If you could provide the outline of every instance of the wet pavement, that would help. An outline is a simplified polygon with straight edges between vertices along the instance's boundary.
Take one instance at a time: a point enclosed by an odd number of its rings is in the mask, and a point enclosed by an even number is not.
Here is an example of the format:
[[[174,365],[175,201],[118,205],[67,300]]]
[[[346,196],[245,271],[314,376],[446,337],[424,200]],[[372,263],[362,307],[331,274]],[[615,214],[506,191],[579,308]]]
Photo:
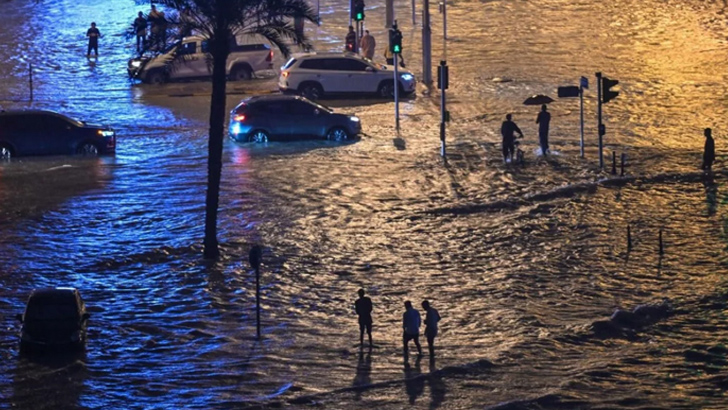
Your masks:
[[[34,67],[34,107],[54,109],[79,118],[112,125],[119,134],[117,153],[113,158],[22,158],[0,166],[1,318],[0,408],[242,408],[255,405],[338,408],[551,409],[574,408],[723,408],[725,403],[726,285],[726,204],[722,121],[725,117],[726,9],[719,3],[699,1],[470,1],[449,3],[447,57],[450,67],[448,160],[439,158],[439,94],[420,88],[415,98],[402,102],[402,132],[394,131],[393,103],[367,99],[329,100],[325,103],[363,118],[363,138],[340,145],[323,141],[253,145],[225,141],[219,228],[223,257],[214,264],[201,260],[210,84],[197,82],[152,86],[129,84],[125,67],[133,44],[121,35],[137,11],[147,9],[130,1],[90,1],[83,4],[54,0],[39,5],[15,1],[6,9],[8,27],[0,37],[3,108],[28,106],[28,62]],[[86,354],[35,362],[18,356],[16,313],[20,313],[31,289],[46,286],[79,287],[92,315]],[[556,86],[575,84],[583,74],[593,85],[586,98],[586,159],[579,158],[577,99],[552,103],[552,158],[537,156],[536,108],[520,104],[528,95],[555,95]],[[437,359],[402,360],[400,317],[406,300],[430,299],[442,316]],[[621,95],[605,106],[606,156],[628,154],[624,179],[597,167],[594,71],[620,80]],[[339,50],[348,23],[343,2],[321,4],[323,26],[306,28],[319,50]],[[504,166],[500,158],[499,125],[509,111],[524,131],[525,167]],[[614,310],[661,302],[666,297],[672,310],[644,327],[605,324]],[[374,303],[374,349],[359,350],[353,304],[358,288],[366,288]],[[396,4],[408,67],[420,75],[419,26],[412,28],[408,1]],[[255,341],[255,279],[246,254],[255,242],[264,245],[262,341]],[[229,83],[228,108],[246,96],[275,92],[275,70],[249,82]],[[699,172],[703,127],[713,126],[719,156],[712,179]],[[84,32],[92,19],[103,33],[98,60],[85,58]],[[382,54],[384,4],[368,5],[367,18]],[[440,16],[433,5],[433,62],[442,54]],[[626,251],[626,226],[630,226],[634,249]],[[29,25],[36,28],[33,38],[16,35]],[[663,229],[665,254],[658,253],[659,229]]]

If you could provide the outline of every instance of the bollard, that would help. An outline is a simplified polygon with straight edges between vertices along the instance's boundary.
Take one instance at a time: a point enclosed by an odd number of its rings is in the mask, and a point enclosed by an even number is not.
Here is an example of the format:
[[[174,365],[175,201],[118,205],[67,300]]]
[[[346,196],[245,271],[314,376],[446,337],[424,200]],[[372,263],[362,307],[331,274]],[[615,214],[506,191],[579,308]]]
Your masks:
[[[613,151],[613,156],[612,156],[613,161],[612,166],[612,175],[616,175],[616,153],[617,152]]]
[[[621,171],[620,176],[624,176],[624,171],[626,159],[626,155],[627,154],[623,153],[621,155]]]
[[[630,225],[628,225],[627,230],[627,242],[628,252],[632,250],[632,242],[631,233],[631,229]]]
[[[660,256],[664,255],[663,237],[663,233],[661,228],[659,231],[659,254]]]

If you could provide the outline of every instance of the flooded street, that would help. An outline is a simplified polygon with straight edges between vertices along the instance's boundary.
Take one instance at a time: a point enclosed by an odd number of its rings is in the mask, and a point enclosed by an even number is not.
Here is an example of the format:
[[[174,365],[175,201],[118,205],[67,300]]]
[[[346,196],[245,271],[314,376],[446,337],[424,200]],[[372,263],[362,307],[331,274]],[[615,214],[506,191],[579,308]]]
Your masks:
[[[450,67],[448,160],[439,157],[439,93],[420,84],[416,96],[400,103],[402,132],[395,132],[394,103],[368,99],[326,100],[322,103],[362,118],[363,138],[342,144],[320,141],[251,145],[225,141],[218,227],[223,257],[213,264],[202,260],[210,84],[204,81],[153,86],[129,83],[125,70],[134,43],[122,34],[138,11],[149,11],[130,0],[44,0],[38,3],[13,0],[6,4],[6,27],[0,34],[1,107],[52,109],[87,121],[111,125],[118,135],[116,156],[91,159],[70,157],[20,158],[0,165],[0,408],[29,409],[88,408],[141,408],[227,409],[253,407],[357,409],[546,409],[725,408],[728,380],[727,267],[728,219],[725,162],[727,104],[728,6],[710,0],[597,0],[460,1],[448,3],[448,50],[442,47],[442,17],[431,3],[434,66],[446,53]],[[91,314],[86,354],[35,362],[18,356],[19,314],[32,288],[57,286],[78,287]],[[403,302],[410,299],[417,307],[427,298],[442,316],[436,360],[403,360],[401,342]],[[550,103],[552,158],[538,157],[537,107],[521,104],[534,93],[555,96],[557,86],[576,85],[582,75],[591,83],[585,98],[586,159],[579,158],[579,101],[573,97]],[[347,1],[320,2],[323,25],[305,27],[318,51],[340,51],[348,24]],[[597,168],[596,71],[620,81],[620,96],[604,106],[606,169]],[[406,64],[421,80],[420,25],[412,27],[410,2],[396,2]],[[508,112],[524,132],[525,167],[507,167],[502,164],[499,129]],[[358,288],[364,288],[374,302],[374,349],[359,349],[354,302]],[[276,71],[267,71],[252,81],[228,83],[228,110],[246,96],[277,92]],[[253,244],[263,245],[262,296],[263,341],[255,341],[255,276],[247,260]],[[377,40],[376,60],[387,45],[383,3],[367,4],[366,23]],[[713,127],[718,154],[712,177],[700,172],[704,127]],[[86,59],[85,31],[94,20],[102,34],[98,59]],[[609,319],[615,309],[631,311],[642,304],[657,310],[632,324]],[[628,155],[624,178],[610,174],[612,152]],[[33,64],[34,103],[29,103],[28,64]],[[286,61],[276,49],[275,68]],[[664,239],[664,256],[659,253],[660,230]],[[627,226],[634,246],[627,250]],[[32,26],[33,36],[17,34]]]

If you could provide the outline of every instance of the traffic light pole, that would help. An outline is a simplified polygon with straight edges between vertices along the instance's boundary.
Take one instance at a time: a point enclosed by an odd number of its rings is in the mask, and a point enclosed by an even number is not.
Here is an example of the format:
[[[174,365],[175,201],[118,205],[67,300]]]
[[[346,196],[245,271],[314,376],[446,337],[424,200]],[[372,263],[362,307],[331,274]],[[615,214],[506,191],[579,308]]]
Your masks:
[[[430,23],[429,0],[423,0],[422,44],[423,54],[423,83],[429,86],[432,84],[431,53],[431,32]]]
[[[584,90],[583,85],[580,84],[579,90],[580,104],[580,148],[581,158],[584,158],[585,154],[584,149],[584,99],[583,101]]]
[[[597,79],[598,113],[598,139],[599,161],[599,165],[600,169],[603,169],[604,162],[603,161],[603,144],[604,126],[602,122],[602,73],[600,72],[595,73]]]
[[[411,0],[412,10],[412,23],[414,27],[416,24],[416,0]]]
[[[385,28],[390,28],[393,26],[394,16],[394,0],[386,0],[385,5]]]
[[[446,101],[447,77],[447,63],[443,60],[438,68],[438,81],[441,92],[441,121],[440,128],[441,150],[441,155],[444,159],[446,156],[446,124],[447,118]]]
[[[399,76],[398,69],[398,57],[399,53],[393,53],[394,61],[394,89],[395,111],[395,125],[396,131],[400,131],[399,112],[399,87],[398,80]]]

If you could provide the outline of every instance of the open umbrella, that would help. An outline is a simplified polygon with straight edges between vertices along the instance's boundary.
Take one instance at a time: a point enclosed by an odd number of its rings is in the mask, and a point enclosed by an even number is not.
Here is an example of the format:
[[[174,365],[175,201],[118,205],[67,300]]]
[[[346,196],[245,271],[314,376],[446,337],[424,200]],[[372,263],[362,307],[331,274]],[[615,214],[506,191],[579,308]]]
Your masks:
[[[523,103],[525,105],[537,105],[546,104],[550,103],[554,101],[551,97],[544,95],[538,94],[527,98]]]

